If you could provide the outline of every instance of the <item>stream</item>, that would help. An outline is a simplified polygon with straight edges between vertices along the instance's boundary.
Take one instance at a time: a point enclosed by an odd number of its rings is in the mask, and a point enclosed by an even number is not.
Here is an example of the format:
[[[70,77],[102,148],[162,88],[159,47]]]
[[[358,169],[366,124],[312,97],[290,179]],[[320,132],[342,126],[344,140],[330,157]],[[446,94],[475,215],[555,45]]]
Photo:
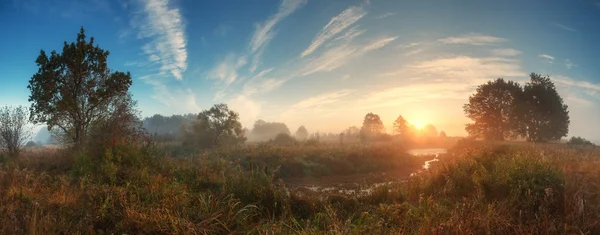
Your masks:
[[[417,156],[427,156],[436,155],[432,160],[425,161],[421,169],[408,175],[393,177],[394,174],[386,173],[381,173],[382,178],[387,178],[387,180],[376,182],[372,182],[365,187],[366,178],[373,178],[375,174],[361,175],[350,176],[350,178],[339,180],[338,184],[330,185],[307,184],[296,188],[297,189],[312,192],[335,192],[350,195],[358,195],[371,193],[376,188],[380,186],[398,184],[402,178],[412,176],[428,169],[432,163],[439,160],[439,155],[447,153],[447,150],[443,148],[422,148],[418,149],[412,149],[407,151],[409,154]],[[390,178],[396,178],[392,182]],[[359,182],[365,182],[362,184]]]

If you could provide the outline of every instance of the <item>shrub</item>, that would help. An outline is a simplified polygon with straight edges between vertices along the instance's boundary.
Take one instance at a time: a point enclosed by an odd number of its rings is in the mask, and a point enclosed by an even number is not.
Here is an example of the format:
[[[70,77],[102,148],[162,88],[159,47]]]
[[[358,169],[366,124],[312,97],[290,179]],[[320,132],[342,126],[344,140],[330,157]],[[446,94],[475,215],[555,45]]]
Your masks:
[[[585,139],[581,137],[571,137],[571,138],[567,143],[568,145],[573,146],[595,147],[596,145],[590,141]]]
[[[292,137],[289,135],[285,133],[280,133],[275,136],[275,137],[271,142],[272,144],[285,146],[288,145],[292,145],[296,144],[297,141]]]
[[[10,107],[6,106],[0,110],[0,151],[2,151],[9,156],[16,157],[21,152],[26,140],[31,134],[30,130],[26,126],[28,119],[25,108],[21,106],[17,107]]]

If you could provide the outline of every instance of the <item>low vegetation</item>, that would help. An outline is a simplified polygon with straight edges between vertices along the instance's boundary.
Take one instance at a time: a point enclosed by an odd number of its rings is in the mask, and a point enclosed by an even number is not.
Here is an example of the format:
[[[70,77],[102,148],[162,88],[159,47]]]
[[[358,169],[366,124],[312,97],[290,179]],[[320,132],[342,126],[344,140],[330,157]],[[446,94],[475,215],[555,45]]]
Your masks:
[[[83,156],[75,156],[62,150],[27,153],[25,157],[0,165],[0,194],[0,213],[5,214],[0,220],[0,234],[36,233],[168,233],[225,234],[237,232],[266,233],[384,233],[492,233],[496,234],[563,233],[596,234],[600,232],[600,167],[600,150],[587,148],[566,148],[560,145],[491,145],[463,141],[428,170],[406,180],[380,186],[365,194],[330,191],[326,193],[296,190],[285,183],[290,176],[341,174],[409,168],[420,163],[408,155],[396,154],[393,146],[321,146],[317,147],[260,145],[246,148],[230,148],[201,153],[187,157],[167,157],[162,147],[147,143],[139,146],[119,145],[114,152],[109,151],[99,160]]]

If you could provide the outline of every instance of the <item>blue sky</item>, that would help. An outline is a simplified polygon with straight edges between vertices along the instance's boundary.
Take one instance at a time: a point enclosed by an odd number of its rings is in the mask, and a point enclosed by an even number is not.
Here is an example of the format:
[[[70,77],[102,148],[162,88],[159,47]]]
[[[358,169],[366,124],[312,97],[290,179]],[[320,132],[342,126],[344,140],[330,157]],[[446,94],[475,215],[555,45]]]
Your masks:
[[[400,113],[411,123],[422,124],[431,123],[451,135],[465,135],[464,126],[469,120],[464,117],[462,107],[477,85],[498,77],[524,82],[531,71],[551,76],[569,107],[571,119],[570,134],[600,140],[600,67],[597,60],[600,47],[600,1],[590,0],[556,1],[479,1],[289,0],[279,1],[112,0],[1,0],[0,7],[0,105],[28,105],[28,80],[37,69],[34,62],[41,48],[48,51],[61,49],[63,41],[75,41],[79,27],[85,26],[87,36],[93,36],[101,47],[110,51],[109,64],[112,69],[131,72],[134,79],[132,92],[144,116],[160,113],[165,115],[197,112],[222,101],[241,114],[242,125],[249,126],[257,119],[286,122],[293,131],[300,125],[306,125],[309,131],[338,131],[353,125],[359,126],[365,114],[369,112],[379,113],[388,129]]]

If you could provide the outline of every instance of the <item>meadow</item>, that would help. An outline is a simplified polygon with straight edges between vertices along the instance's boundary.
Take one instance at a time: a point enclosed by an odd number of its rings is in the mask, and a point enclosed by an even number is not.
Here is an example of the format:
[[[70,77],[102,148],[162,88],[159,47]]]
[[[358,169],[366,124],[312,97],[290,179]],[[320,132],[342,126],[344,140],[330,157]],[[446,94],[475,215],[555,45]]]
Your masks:
[[[568,147],[563,144],[494,144],[472,141],[461,141],[427,170],[410,177],[409,172],[417,172],[427,157],[416,157],[405,153],[405,149],[396,144],[360,145],[273,146],[267,144],[174,154],[173,148],[150,143],[143,146],[123,146],[102,156],[101,164],[96,164],[91,156],[75,156],[71,151],[56,149],[29,151],[18,159],[3,159],[0,169],[0,234],[314,234],[524,234],[600,234],[600,149]],[[318,184],[319,177],[370,174],[383,172],[403,172],[405,176],[381,180],[381,184],[366,193],[338,190],[320,191],[300,190],[289,183],[295,178],[303,178]]]

